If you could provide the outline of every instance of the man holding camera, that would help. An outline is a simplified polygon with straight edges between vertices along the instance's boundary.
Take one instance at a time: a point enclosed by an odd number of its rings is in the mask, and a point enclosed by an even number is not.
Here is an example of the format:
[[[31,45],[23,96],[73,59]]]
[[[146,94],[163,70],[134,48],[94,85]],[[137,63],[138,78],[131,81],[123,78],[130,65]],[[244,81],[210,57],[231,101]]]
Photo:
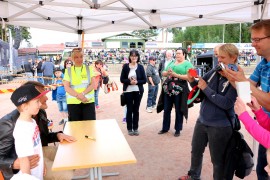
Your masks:
[[[251,39],[252,45],[256,50],[258,55],[263,57],[260,63],[256,67],[254,71],[250,76],[249,79],[246,78],[243,70],[239,66],[239,71],[237,72],[230,70],[225,71],[228,75],[230,81],[235,87],[235,81],[241,82],[242,81],[249,81],[251,86],[252,96],[254,96],[267,114],[270,116],[270,78],[269,80],[270,74],[270,19],[266,20],[263,20],[251,26]],[[270,178],[267,173],[264,169],[265,166],[267,166],[266,153],[266,149],[261,145],[259,145],[258,156],[256,171],[258,180],[265,180]],[[259,90],[258,86],[262,87]]]

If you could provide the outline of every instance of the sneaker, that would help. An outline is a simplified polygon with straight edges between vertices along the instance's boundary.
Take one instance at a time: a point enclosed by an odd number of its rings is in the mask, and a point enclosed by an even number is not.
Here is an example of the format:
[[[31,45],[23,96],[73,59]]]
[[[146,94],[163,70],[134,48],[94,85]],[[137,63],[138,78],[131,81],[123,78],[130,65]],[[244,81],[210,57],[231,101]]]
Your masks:
[[[133,135],[138,136],[139,136],[139,131],[138,130],[134,130]]]
[[[174,135],[175,137],[179,137],[180,135],[180,131],[176,131]]]
[[[147,107],[146,110],[148,113],[152,113],[152,108],[151,107]]]
[[[182,176],[177,179],[179,180],[193,180],[191,176],[187,175],[183,176]]]
[[[134,134],[132,130],[128,130],[128,135],[133,136]]]
[[[154,105],[153,104],[152,109],[156,109],[157,107],[158,106]]]
[[[96,105],[96,109],[100,109],[100,106],[98,105]]]
[[[122,123],[125,124],[126,122],[126,118],[123,118]]]

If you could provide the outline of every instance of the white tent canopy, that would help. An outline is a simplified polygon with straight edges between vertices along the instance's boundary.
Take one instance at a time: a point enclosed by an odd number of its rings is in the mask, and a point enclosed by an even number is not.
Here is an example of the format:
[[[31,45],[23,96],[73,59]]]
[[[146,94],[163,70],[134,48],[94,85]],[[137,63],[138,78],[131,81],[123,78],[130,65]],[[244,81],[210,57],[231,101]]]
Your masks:
[[[74,33],[93,33],[112,32],[154,28],[182,27],[207,25],[226,24],[245,22],[254,22],[254,20],[265,19],[269,19],[269,3],[265,0],[260,0],[256,1],[252,0],[92,0],[47,0],[43,1],[33,0],[0,0],[0,18],[2,18],[2,23],[21,26],[30,27]]]

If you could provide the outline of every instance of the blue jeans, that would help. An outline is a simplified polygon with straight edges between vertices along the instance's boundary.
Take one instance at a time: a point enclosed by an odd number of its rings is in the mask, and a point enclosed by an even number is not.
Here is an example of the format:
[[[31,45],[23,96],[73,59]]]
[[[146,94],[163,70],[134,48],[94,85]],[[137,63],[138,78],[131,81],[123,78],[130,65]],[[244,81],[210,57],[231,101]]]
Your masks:
[[[99,105],[98,98],[100,87],[98,86],[97,90],[94,90],[95,104],[95,106],[98,106]]]
[[[156,102],[158,90],[158,85],[153,86],[150,84],[148,84],[148,96],[147,103],[147,107],[151,107],[157,104],[156,103]]]
[[[52,83],[52,76],[42,76],[45,77],[44,81],[44,85],[51,85]]]
[[[163,125],[162,130],[165,131],[169,131],[170,127],[171,119],[171,113],[173,105],[174,103],[175,107],[175,115],[176,113],[175,120],[175,125],[174,127],[177,132],[179,132],[182,130],[183,122],[183,114],[180,110],[180,95],[172,96],[170,96],[166,94],[164,94],[164,108],[163,121]]]
[[[44,84],[44,79],[42,77],[43,77],[43,73],[37,73],[37,76],[42,78],[39,78],[37,79],[38,81],[39,82],[43,84]]]
[[[57,98],[56,96],[58,107],[60,112],[68,112],[67,106],[66,97],[65,95],[57,95]]]
[[[128,92],[124,93],[125,98],[126,100],[127,112],[126,116],[127,130],[138,130],[139,116],[139,109],[142,97],[142,94],[139,93],[139,91],[135,91],[133,92]]]
[[[225,127],[213,127],[202,124],[200,121],[197,121],[194,129],[192,141],[191,161],[191,165],[190,170],[188,173],[194,180],[200,180],[203,158],[203,154],[208,142],[210,153],[211,159],[213,166],[213,179],[216,180],[223,180],[223,176],[224,172],[223,173],[224,166],[223,161],[224,163],[224,155],[226,147],[226,145],[228,142],[230,138],[232,133],[232,129],[231,126]]]
[[[270,179],[267,172],[264,169],[266,165],[267,167],[267,159],[266,152],[266,148],[264,147],[260,144],[259,143],[258,156],[257,161],[256,172],[258,180],[266,180]]]

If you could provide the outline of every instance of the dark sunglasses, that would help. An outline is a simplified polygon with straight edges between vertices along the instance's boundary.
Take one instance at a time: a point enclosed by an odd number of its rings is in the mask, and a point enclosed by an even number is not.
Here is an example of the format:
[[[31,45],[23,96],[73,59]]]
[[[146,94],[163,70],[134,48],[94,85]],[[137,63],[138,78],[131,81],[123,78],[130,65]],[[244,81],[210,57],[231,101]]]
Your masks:
[[[67,64],[71,64],[72,66],[72,63],[70,62],[65,63]]]

